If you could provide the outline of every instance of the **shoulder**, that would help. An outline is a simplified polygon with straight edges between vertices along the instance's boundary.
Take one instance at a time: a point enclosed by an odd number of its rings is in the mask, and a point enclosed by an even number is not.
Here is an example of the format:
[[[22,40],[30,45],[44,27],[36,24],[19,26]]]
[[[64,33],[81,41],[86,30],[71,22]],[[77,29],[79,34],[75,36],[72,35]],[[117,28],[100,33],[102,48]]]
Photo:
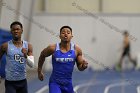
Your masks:
[[[6,43],[3,43],[0,47],[3,51],[6,51],[8,47],[8,42],[4,42]]]
[[[75,47],[76,55],[82,55],[82,51],[80,47],[76,44],[75,43]]]
[[[8,42],[6,42],[2,44],[3,47],[7,47],[8,46]]]
[[[8,46],[8,42],[6,42],[1,45],[3,46]]]
[[[47,47],[42,50],[41,55],[47,57],[45,56],[50,56],[51,55],[55,52],[56,44],[51,44],[47,46]]]
[[[56,44],[50,44],[47,46],[52,47],[56,47]]]
[[[27,46],[30,47],[28,46],[32,46],[32,44],[25,40],[23,40],[22,43]]]
[[[76,43],[75,45],[75,50],[77,51],[81,51],[81,49]]]
[[[43,51],[49,52],[47,51],[52,52],[54,52],[56,47],[56,44],[52,44],[48,45],[46,48],[45,47]]]
[[[28,47],[32,47],[32,44],[28,42]]]
[[[124,39],[124,43],[128,43],[129,41],[129,37],[125,37]]]
[[[50,46],[49,44],[47,48],[51,50],[55,50],[56,46],[56,44],[50,44]]]
[[[30,49],[32,49],[32,44],[30,42],[23,40],[23,44],[29,48]]]

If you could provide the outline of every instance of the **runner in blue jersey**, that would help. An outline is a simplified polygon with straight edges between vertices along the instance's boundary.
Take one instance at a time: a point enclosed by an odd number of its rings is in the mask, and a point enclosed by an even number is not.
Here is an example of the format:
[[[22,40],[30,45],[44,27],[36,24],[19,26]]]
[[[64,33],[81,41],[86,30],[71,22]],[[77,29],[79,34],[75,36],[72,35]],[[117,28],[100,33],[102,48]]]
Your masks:
[[[27,42],[28,41],[21,40],[22,32],[23,32],[23,28],[21,23],[17,21],[13,22],[10,26],[11,32],[13,39],[5,43],[0,46],[0,60],[5,52],[6,54],[6,60],[5,75],[6,73],[5,82],[5,93],[28,93],[27,87],[26,72],[26,64],[27,64],[31,67],[33,67],[34,62],[33,58],[33,54],[32,51],[33,53],[32,45]]]
[[[87,61],[84,60],[82,56],[82,50],[76,45],[71,42],[72,36],[73,38],[72,31],[71,27],[67,26],[63,26],[60,30],[60,36],[61,42],[59,43],[50,45],[41,52],[38,63],[38,77],[42,82],[44,78],[44,74],[42,72],[42,67],[46,57],[53,55],[52,56],[52,62],[53,70],[51,76],[49,80],[49,93],[74,93],[73,87],[72,84],[72,74],[75,63],[76,63],[79,70],[82,71],[86,69],[88,65]]]

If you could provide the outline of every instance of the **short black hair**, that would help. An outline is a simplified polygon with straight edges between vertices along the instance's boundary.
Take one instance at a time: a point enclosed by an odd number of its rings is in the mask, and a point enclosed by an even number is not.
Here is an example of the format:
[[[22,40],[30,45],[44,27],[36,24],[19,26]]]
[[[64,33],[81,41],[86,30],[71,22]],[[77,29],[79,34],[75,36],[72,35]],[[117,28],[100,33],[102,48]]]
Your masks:
[[[21,28],[23,28],[22,24],[18,21],[13,21],[15,22],[11,23],[10,27],[11,29],[13,25],[20,25]]]
[[[129,34],[127,30],[124,30],[123,34],[125,35]]]
[[[60,34],[62,30],[62,29],[66,28],[70,29],[71,33],[72,32],[72,28],[69,26],[62,26],[60,29]]]

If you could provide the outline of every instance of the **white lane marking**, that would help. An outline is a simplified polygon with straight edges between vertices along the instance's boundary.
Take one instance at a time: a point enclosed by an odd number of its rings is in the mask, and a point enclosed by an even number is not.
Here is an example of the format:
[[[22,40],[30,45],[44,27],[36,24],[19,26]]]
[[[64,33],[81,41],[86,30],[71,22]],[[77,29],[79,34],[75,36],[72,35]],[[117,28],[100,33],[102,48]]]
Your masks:
[[[121,82],[123,83],[119,83],[111,84],[105,87],[104,93],[108,93],[109,91],[112,87],[116,87],[122,85],[131,85],[127,82]]]
[[[96,81],[96,78],[98,74],[99,73],[95,73],[95,76],[94,74],[93,78],[90,79],[87,84],[80,84],[75,86],[74,88],[74,92],[77,93],[79,92],[77,92],[80,87],[84,87],[86,85],[87,86],[88,84],[88,86],[92,84],[93,86],[93,81],[95,85]],[[85,92],[86,92],[86,91],[85,90]]]
[[[95,83],[93,84],[94,83],[89,83],[87,84],[80,84],[74,87],[74,89],[75,93],[79,93],[77,91],[81,88],[87,86],[95,85]]]
[[[91,82],[84,84],[86,83],[82,84],[76,85],[74,88],[75,93],[79,93],[77,92],[80,88],[84,87],[96,85],[101,84],[105,84],[109,81],[107,80],[105,81],[96,81],[94,84],[92,80]],[[115,80],[112,82],[117,82],[121,80]]]
[[[138,86],[137,89],[137,93],[140,93],[140,86]]]

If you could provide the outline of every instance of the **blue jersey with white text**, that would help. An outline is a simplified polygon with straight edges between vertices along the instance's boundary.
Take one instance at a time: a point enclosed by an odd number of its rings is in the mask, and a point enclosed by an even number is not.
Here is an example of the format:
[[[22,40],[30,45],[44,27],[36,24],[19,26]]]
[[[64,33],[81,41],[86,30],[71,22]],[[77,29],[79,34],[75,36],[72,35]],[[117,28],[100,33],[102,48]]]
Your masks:
[[[65,84],[70,83],[72,78],[72,74],[74,67],[76,59],[75,50],[75,46],[72,42],[70,45],[71,48],[68,52],[64,53],[60,50],[59,42],[58,44],[57,42],[55,51],[52,57],[52,63],[53,69],[52,74],[50,78],[50,82],[56,82],[60,84]]]
[[[22,52],[22,48],[26,48],[28,51],[28,45],[27,41],[23,41],[23,43],[22,47],[17,47],[13,44],[12,40],[10,41],[8,41],[8,47],[6,55],[6,65],[5,69],[6,75],[6,80],[12,81],[16,81],[25,79],[26,77],[26,60],[23,53]]]

